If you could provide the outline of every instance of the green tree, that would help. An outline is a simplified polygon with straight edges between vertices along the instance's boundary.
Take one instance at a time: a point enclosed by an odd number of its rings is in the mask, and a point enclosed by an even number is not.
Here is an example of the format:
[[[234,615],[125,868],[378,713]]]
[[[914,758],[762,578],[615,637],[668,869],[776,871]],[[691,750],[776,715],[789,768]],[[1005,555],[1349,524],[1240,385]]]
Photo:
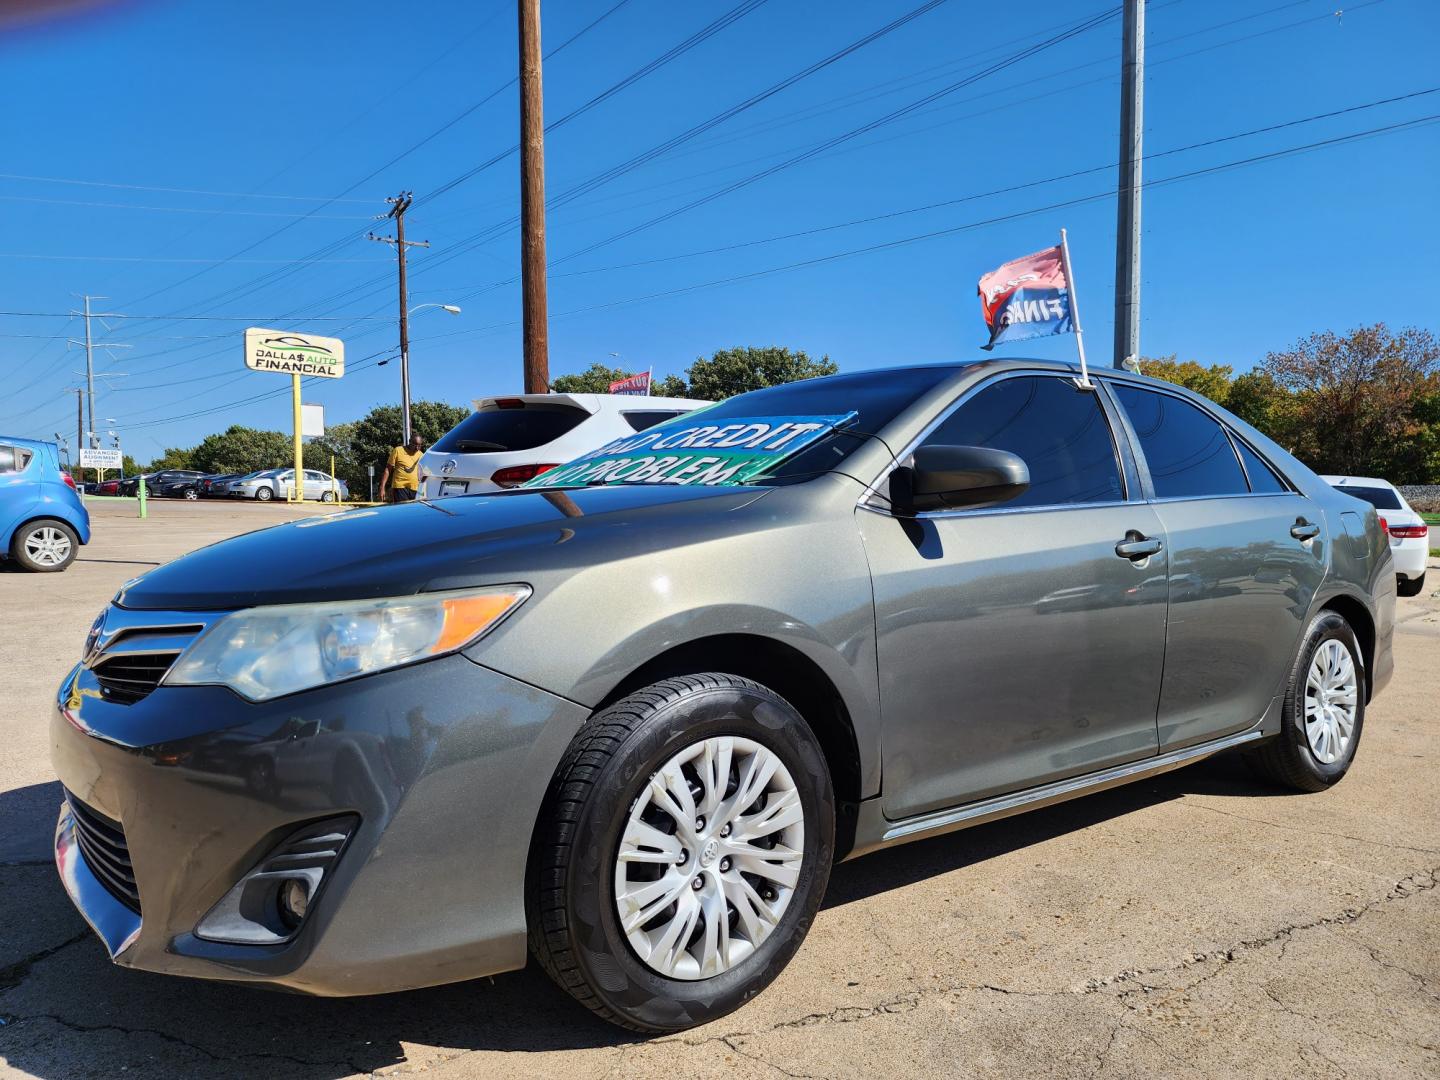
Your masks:
[[[654,396],[684,398],[690,396],[688,387],[684,378],[674,374],[670,374],[663,377],[652,384],[652,392]]]
[[[233,425],[224,432],[209,435],[190,451],[186,451],[190,464],[183,466],[214,473],[245,473],[257,470],[277,468],[293,463],[293,436],[276,431],[255,429],[241,425]]]
[[[195,469],[203,467],[195,463],[195,448],[167,448],[161,455],[152,460],[145,471],[156,471],[168,469]]]
[[[403,432],[400,408],[395,405],[384,405],[373,409],[346,432],[349,473],[341,471],[341,475],[357,494],[366,491],[368,483],[366,465],[375,465],[377,482],[391,450],[401,443]],[[434,401],[418,401],[411,404],[412,429],[421,435],[428,447],[468,416],[471,409]]]
[[[775,346],[765,347],[739,347],[717,351],[709,358],[698,358],[687,371],[689,397],[717,401],[752,390],[837,373],[838,367],[827,355],[815,360],[802,351]]]
[[[1331,331],[1309,335],[1286,351],[1269,353],[1256,369],[1293,397],[1293,452],[1318,472],[1384,476],[1396,483],[1429,483],[1435,478],[1423,449],[1431,435],[1430,396],[1440,391],[1440,344],[1431,332],[1410,327],[1393,333],[1382,323],[1337,334]]]
[[[1140,369],[1144,375],[1168,381],[1196,392],[1221,405],[1225,405],[1231,388],[1233,368],[1229,365],[1214,364],[1207,367],[1194,360],[1177,361],[1175,353],[1165,357],[1153,358],[1141,358]]]

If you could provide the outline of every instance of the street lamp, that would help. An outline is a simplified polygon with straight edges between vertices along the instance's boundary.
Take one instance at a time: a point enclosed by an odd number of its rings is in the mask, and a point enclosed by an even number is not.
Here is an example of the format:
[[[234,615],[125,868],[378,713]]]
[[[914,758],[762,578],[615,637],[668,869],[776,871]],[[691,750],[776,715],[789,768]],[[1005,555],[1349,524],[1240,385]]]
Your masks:
[[[411,438],[411,419],[408,344],[408,332],[402,332],[401,341],[402,418],[402,445],[408,445]],[[454,315],[460,315],[462,310],[458,305],[437,303],[426,303],[409,308],[405,314],[406,322],[416,312],[426,308],[438,308]],[[379,361],[378,366],[384,366],[389,360]],[[404,326],[401,331],[407,331]]]

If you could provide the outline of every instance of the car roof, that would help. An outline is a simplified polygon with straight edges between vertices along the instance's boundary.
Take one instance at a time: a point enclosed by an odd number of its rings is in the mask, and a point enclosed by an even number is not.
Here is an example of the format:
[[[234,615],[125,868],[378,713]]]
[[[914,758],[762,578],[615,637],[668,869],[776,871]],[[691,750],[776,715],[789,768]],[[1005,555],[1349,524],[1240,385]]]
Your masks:
[[[668,408],[694,409],[714,403],[708,400],[634,395],[590,393],[548,393],[544,394],[498,394],[474,399],[471,404],[476,411],[486,405],[503,400],[539,404],[570,404],[593,414],[609,408],[624,406],[629,410],[639,411],[645,409]]]
[[[51,441],[29,439],[16,436],[0,435],[0,441],[8,445],[21,446],[32,449],[37,449],[43,447],[57,447],[57,444]]]

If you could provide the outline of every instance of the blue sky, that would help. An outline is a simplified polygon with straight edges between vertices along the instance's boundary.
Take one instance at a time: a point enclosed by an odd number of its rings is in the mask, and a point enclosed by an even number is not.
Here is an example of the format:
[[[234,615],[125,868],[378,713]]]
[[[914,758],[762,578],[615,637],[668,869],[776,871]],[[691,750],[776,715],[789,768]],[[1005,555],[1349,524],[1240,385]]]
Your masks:
[[[96,310],[187,319],[109,319],[95,337],[132,347],[97,353],[99,418],[115,417],[126,449],[142,460],[236,422],[285,430],[290,419],[286,380],[242,368],[241,335],[246,322],[344,337],[352,373],[306,389],[334,423],[398,399],[399,365],[375,366],[397,343],[391,249],[362,238],[391,193],[416,192],[408,233],[434,246],[412,257],[411,303],[460,303],[458,318],[430,308],[412,320],[413,396],[459,401],[520,388],[517,165],[513,154],[430,199],[428,195],[516,142],[514,0],[384,5],[366,0],[228,5],[133,0],[0,35],[5,240],[0,241],[0,310],[46,314],[0,316],[0,431],[37,436],[74,432],[74,370],[82,369],[75,293],[105,294]],[[1111,191],[1113,169],[997,195],[984,193],[1112,164],[1117,154],[1120,21],[1112,20],[773,175],[568,261],[572,254],[894,112],[1105,10],[1104,1],[991,6],[953,0],[676,149],[550,212],[551,374],[581,370],[593,361],[667,374],[722,346],[777,344],[828,354],[845,369],[974,357],[985,338],[974,282],[999,263],[1049,245],[1068,227],[1089,354],[1110,361],[1115,212],[1109,197],[964,230],[964,226]],[[1377,322],[1437,327],[1440,126],[1433,123],[1148,189],[1144,204],[1143,351],[1245,367],[1311,331]],[[1432,0],[1368,0],[1335,15],[1336,0],[1157,0],[1149,5],[1146,148],[1150,154],[1439,87],[1440,7]],[[678,58],[550,134],[546,180],[552,197],[671,138],[917,7],[922,0],[766,0]],[[546,64],[546,117],[553,122],[741,4],[739,0],[686,4],[647,0],[548,0],[543,17],[546,50],[611,12]],[[1150,160],[1146,179],[1158,179],[1440,114],[1440,92]],[[1068,336],[1004,347],[1008,353],[1073,358]],[[832,260],[825,257],[935,232],[941,236]],[[952,204],[842,228],[826,228],[941,202]]]

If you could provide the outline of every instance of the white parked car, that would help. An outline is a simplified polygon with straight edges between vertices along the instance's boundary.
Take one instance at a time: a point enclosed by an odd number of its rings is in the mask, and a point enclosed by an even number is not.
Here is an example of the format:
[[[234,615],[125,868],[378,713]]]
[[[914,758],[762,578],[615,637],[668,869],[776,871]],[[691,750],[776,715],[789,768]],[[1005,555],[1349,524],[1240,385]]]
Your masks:
[[[533,394],[476,399],[474,413],[437,441],[421,458],[422,497],[434,499],[455,495],[483,493],[516,486],[549,469],[620,438],[710,404],[705,401],[677,398],[578,393],[574,394]]]
[[[1322,479],[1349,495],[1362,499],[1375,507],[1388,533],[1397,576],[1398,593],[1402,596],[1416,596],[1423,590],[1429,546],[1428,538],[1429,530],[1421,515],[1412,509],[1399,490],[1389,482],[1378,478],[1326,475]]]

